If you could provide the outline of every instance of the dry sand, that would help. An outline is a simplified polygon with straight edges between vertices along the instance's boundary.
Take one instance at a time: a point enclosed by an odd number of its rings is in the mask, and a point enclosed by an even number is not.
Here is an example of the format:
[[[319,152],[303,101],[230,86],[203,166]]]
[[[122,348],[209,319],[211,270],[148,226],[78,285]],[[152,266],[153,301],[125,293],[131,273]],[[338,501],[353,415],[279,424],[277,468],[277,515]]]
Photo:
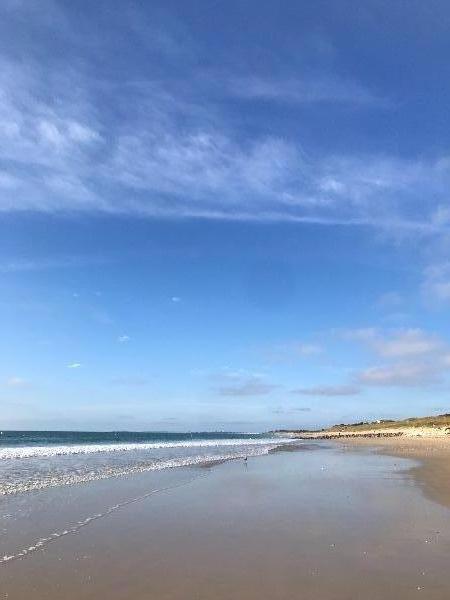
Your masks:
[[[315,431],[299,432],[294,431],[290,432],[285,432],[282,434],[295,438],[315,440],[321,440],[326,439],[331,440],[335,439],[360,438],[370,439],[375,438],[389,438],[394,437],[410,438],[443,439],[450,438],[450,428],[446,427],[425,427],[421,426],[411,427],[393,427],[359,428],[353,429],[347,426],[341,429],[332,429]]]

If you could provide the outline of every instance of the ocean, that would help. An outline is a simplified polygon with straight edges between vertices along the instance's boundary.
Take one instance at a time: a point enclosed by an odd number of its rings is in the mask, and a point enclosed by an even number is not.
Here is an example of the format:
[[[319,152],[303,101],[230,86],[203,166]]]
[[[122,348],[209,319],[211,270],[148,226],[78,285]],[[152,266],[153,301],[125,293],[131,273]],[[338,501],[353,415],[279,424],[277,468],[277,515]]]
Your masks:
[[[9,495],[65,485],[74,485],[107,478],[128,476],[134,473],[192,466],[266,454],[280,445],[291,443],[291,439],[277,437],[267,434],[212,432],[173,433],[167,432],[109,432],[5,431],[0,433],[0,495]]]

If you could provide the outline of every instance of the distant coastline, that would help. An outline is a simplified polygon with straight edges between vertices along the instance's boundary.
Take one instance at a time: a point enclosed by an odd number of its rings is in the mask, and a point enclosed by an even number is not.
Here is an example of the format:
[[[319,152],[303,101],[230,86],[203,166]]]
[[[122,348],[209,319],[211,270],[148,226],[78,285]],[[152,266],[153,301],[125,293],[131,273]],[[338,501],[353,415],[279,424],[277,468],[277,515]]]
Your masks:
[[[416,417],[410,418],[403,420],[378,420],[371,422],[361,422],[349,424],[339,424],[331,427],[318,430],[277,430],[274,434],[301,439],[318,439],[379,438],[393,438],[397,437],[418,438],[444,438],[448,436],[450,440],[450,414],[443,414],[438,416]]]

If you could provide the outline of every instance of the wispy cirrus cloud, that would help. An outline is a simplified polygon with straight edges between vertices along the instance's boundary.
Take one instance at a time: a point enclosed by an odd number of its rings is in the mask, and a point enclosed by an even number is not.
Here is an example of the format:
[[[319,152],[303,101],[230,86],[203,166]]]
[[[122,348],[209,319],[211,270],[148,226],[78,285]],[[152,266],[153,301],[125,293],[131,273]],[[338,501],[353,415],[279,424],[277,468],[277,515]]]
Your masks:
[[[110,380],[110,383],[115,386],[126,387],[142,387],[148,385],[151,381],[149,379],[141,376],[122,376],[120,377],[115,377]]]
[[[372,92],[362,85],[354,81],[342,79],[332,74],[297,78],[286,78],[282,79],[258,77],[254,76],[233,78],[228,83],[228,87],[231,93],[239,97],[251,100],[257,99],[267,101],[295,104],[328,103],[334,104],[339,103],[372,108],[392,108],[393,102],[386,98]]]
[[[152,218],[192,218],[368,227],[405,233],[441,234],[448,229],[449,219],[447,191],[450,186],[450,160],[447,153],[428,157],[360,150],[356,153],[311,147],[296,133],[253,119],[261,102],[270,103],[272,114],[283,117],[285,109],[298,110],[305,106],[324,111],[345,105],[372,111],[395,111],[398,105],[383,91],[359,79],[348,69],[336,69],[339,52],[327,35],[303,31],[295,45],[302,60],[283,60],[283,69],[247,69],[237,54],[218,61],[217,67],[201,70],[204,49],[193,34],[176,19],[134,6],[121,10],[121,35],[118,41],[115,19],[99,15],[103,27],[101,39],[95,35],[96,21],[78,26],[77,15],[67,6],[49,1],[33,4],[9,1],[1,8],[3,33],[8,36],[18,25],[30,34],[18,53],[5,51],[0,61],[0,212],[101,213]],[[117,43],[127,49],[127,68],[116,69],[115,56]],[[97,56],[107,57],[100,74]],[[37,62],[36,43],[42,51]]]
[[[381,309],[398,309],[404,303],[404,299],[402,295],[397,291],[390,291],[384,293],[377,299],[376,306]]]
[[[373,154],[361,156],[328,154],[314,157],[304,148],[301,140],[260,130],[243,137],[218,110],[214,102],[203,94],[201,103],[194,92],[181,99],[167,84],[152,81],[117,85],[96,82],[80,69],[47,69],[31,62],[27,65],[3,58],[1,63],[0,128],[3,142],[0,152],[0,212],[35,211],[49,213],[104,212],[117,215],[130,214],[143,217],[223,219],[227,220],[274,221],[372,227],[432,234],[442,232],[447,226],[441,215],[450,181],[450,170],[446,156],[425,160]],[[358,88],[336,82],[311,86],[288,82],[278,92],[280,97],[295,97],[303,87],[308,103],[321,100],[373,102]],[[276,95],[277,81],[259,81],[247,92],[253,97]],[[112,119],[111,114],[101,108],[111,104],[125,110],[123,119]]]
[[[356,380],[361,384],[372,386],[410,387],[423,386],[440,382],[441,376],[441,371],[437,365],[426,363],[401,363],[385,366],[380,366],[370,367],[359,372],[356,376]]]
[[[361,394],[365,387],[425,387],[443,382],[450,371],[450,345],[437,334],[417,328],[383,330],[375,327],[368,327],[341,331],[339,335],[342,339],[362,345],[367,351],[370,362],[368,366],[351,372],[346,383],[335,385],[321,384],[316,386],[293,389],[290,393],[313,397],[354,396]]]
[[[272,412],[277,415],[293,415],[299,413],[303,413],[312,412],[312,408],[308,407],[295,407],[290,406],[286,407],[281,407],[275,408]]]
[[[268,395],[279,386],[255,379],[250,379],[248,380],[226,386],[226,385],[217,388],[217,392],[222,396],[237,397],[260,396]]]
[[[92,256],[72,255],[74,256],[47,257],[19,258],[12,260],[5,260],[0,263],[0,273],[18,273],[31,271],[35,271],[71,268],[78,268],[88,266],[92,266],[101,265],[107,263],[106,259],[100,257]],[[74,293],[72,297],[78,297],[78,293]]]
[[[3,142],[0,151],[0,211],[32,210],[46,212],[58,211],[62,202],[65,209],[69,209],[68,200],[72,200],[75,210],[85,206],[95,207],[102,200],[91,191],[86,181],[88,161],[94,159],[95,147],[102,142],[94,106],[87,98],[88,94],[81,74],[69,69],[51,75],[43,66],[20,63],[2,58],[0,73],[0,131]]]
[[[291,393],[307,396],[327,397],[340,396],[353,396],[361,393],[361,389],[354,385],[324,385],[322,386],[315,386],[307,388],[300,388],[291,390]]]
[[[417,328],[402,329],[390,331],[381,331],[375,328],[365,328],[361,329],[348,330],[343,334],[346,338],[361,342],[378,355],[383,358],[398,359],[403,359],[413,357],[429,357],[443,351],[446,347],[445,342],[436,335]]]
[[[16,388],[20,387],[24,387],[28,385],[28,381],[22,377],[14,376],[9,378],[6,381],[6,386]]]
[[[450,300],[450,262],[444,261],[429,265],[425,270],[421,290],[422,296],[427,304],[432,305],[446,305]]]
[[[427,386],[441,382],[449,370],[450,360],[450,347],[447,342],[434,333],[430,333],[418,328],[381,331],[375,328],[367,328],[347,331],[343,337],[361,343],[373,354],[378,358],[383,360],[383,364],[372,365],[355,373],[354,380],[358,385],[379,386],[408,387]]]
[[[228,397],[241,397],[264,396],[269,394],[280,386],[270,382],[267,379],[263,374],[248,372],[244,370],[235,371],[227,369],[223,371],[209,376],[214,383],[214,390],[218,395]]]
[[[325,351],[321,344],[303,341],[290,341],[283,343],[277,344],[264,348],[262,352],[265,358],[271,362],[294,362],[300,360],[311,359],[320,355]]]

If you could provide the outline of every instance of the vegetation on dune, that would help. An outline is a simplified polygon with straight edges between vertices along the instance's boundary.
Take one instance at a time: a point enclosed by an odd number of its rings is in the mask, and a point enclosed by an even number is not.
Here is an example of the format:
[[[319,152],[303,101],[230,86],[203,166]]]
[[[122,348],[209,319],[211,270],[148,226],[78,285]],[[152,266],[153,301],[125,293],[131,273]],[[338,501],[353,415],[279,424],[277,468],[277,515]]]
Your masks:
[[[339,424],[327,429],[330,431],[356,431],[368,429],[389,429],[423,427],[437,427],[441,428],[450,427],[450,414],[446,413],[441,415],[434,416],[416,417],[400,420],[379,420],[372,422],[362,422],[350,424]]]
[[[328,428],[321,429],[322,432],[347,432],[371,430],[380,430],[406,428],[433,427],[438,428],[450,428],[450,412],[443,415],[419,417],[414,417],[402,420],[378,420],[371,422],[361,422],[346,424],[338,424]],[[312,430],[279,430],[279,433],[291,431],[294,433],[312,433]]]

